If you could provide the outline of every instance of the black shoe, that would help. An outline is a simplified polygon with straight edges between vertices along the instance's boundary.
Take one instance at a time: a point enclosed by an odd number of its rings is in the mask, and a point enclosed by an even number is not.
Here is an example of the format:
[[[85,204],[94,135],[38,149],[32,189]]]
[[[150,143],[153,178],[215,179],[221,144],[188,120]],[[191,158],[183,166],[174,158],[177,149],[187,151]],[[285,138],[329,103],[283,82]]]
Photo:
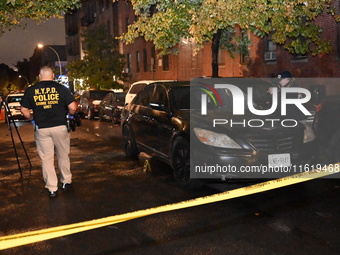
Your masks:
[[[65,191],[69,190],[73,190],[73,187],[71,183],[63,183],[61,188]]]
[[[58,195],[58,191],[48,191],[49,193],[49,197],[52,198],[56,198]]]

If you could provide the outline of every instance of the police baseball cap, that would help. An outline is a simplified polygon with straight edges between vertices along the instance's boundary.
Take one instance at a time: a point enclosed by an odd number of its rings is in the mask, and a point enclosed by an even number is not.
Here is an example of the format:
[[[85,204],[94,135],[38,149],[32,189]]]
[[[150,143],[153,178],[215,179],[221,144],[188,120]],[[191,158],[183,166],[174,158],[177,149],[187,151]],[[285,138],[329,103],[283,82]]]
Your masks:
[[[292,74],[288,71],[283,71],[278,75],[278,79],[291,78],[292,78]]]

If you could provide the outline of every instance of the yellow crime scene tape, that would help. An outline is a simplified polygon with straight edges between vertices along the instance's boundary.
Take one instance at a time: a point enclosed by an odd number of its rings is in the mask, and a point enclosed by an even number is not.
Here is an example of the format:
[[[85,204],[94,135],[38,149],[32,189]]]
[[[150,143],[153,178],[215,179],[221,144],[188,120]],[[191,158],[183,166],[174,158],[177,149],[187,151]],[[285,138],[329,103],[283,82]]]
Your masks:
[[[138,218],[169,211],[177,210],[226,200],[238,197],[245,196],[291,185],[327,176],[332,174],[339,173],[340,162],[320,169],[301,173],[278,179],[268,181],[249,186],[236,189],[212,195],[185,201],[137,211],[103,218],[94,220],[56,227],[7,236],[0,237],[0,250],[11,248],[37,242],[64,236],[90,230],[123,222]]]

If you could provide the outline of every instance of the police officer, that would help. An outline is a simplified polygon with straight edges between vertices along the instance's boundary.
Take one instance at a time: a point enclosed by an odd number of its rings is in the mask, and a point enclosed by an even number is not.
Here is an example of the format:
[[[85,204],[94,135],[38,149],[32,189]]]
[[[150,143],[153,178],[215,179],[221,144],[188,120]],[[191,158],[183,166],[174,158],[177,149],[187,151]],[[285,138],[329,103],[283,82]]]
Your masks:
[[[40,81],[26,90],[24,96],[21,101],[21,111],[24,117],[35,122],[35,139],[38,152],[42,162],[42,172],[45,185],[51,198],[57,197],[58,193],[58,180],[54,164],[54,147],[56,151],[58,163],[58,168],[61,176],[62,188],[66,190],[71,188],[72,176],[70,169],[70,161],[69,157],[70,149],[70,134],[67,129],[67,121],[66,116],[68,113],[72,115],[76,112],[77,107],[74,98],[68,89],[64,86],[54,81],[54,73],[50,67],[46,66],[40,69],[39,77]],[[32,116],[29,109],[33,109],[33,116]]]

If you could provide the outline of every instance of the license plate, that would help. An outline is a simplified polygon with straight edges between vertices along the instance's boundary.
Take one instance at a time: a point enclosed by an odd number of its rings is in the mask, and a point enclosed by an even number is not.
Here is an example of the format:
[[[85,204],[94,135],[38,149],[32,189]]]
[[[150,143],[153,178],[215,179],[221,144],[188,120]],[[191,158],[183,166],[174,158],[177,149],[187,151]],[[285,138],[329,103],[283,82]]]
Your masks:
[[[291,165],[290,154],[288,153],[284,153],[286,154],[272,154],[268,155],[268,161],[269,167],[286,167]]]

